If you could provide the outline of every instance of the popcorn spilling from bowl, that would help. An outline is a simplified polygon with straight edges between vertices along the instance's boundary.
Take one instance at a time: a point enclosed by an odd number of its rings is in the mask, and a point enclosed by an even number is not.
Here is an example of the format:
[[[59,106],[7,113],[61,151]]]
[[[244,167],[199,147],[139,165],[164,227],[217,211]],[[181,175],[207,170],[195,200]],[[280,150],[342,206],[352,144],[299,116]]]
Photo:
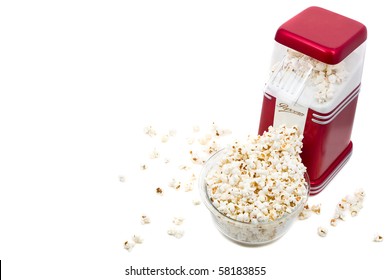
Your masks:
[[[281,126],[277,128],[270,127],[262,136],[249,136],[245,143],[236,142],[224,151],[224,155],[216,164],[215,168],[211,169],[206,178],[207,189],[210,200],[216,209],[224,215],[238,221],[248,223],[257,224],[261,222],[274,221],[296,210],[307,198],[307,184],[304,177],[306,169],[301,160],[300,155],[302,144],[302,137],[296,127]]]
[[[201,176],[206,183],[216,183],[215,193],[210,186],[203,188],[207,193],[207,207],[211,206],[218,228],[226,235],[234,240],[250,244],[263,244],[277,239],[285,233],[295,218],[306,219],[313,213],[318,215],[323,212],[319,203],[311,206],[306,204],[307,194],[306,183],[304,179],[305,168],[302,164],[299,156],[302,146],[302,138],[299,134],[296,127],[289,128],[284,126],[277,128],[270,127],[268,132],[261,136],[248,137],[248,141],[244,143],[235,143],[222,151],[218,152],[227,143],[233,143],[230,129],[221,129],[213,123],[211,129],[206,131],[202,130],[196,125],[192,127],[190,139],[185,135],[180,139],[181,132],[176,138],[176,130],[171,130],[162,135],[152,126],[147,126],[144,131],[147,137],[152,138],[154,149],[147,159],[149,147],[145,147],[145,159],[139,166],[139,171],[149,176],[157,168],[170,168],[173,176],[170,181],[158,181],[150,188],[144,190],[162,196],[175,194],[182,197],[185,193],[192,192],[194,184],[198,180],[197,171],[209,157],[221,156],[225,151],[225,158],[221,160],[219,165],[210,172],[206,178]],[[334,226],[348,215],[355,217],[361,210],[366,193],[362,190],[358,190],[353,195],[345,196],[337,205],[336,212],[330,224]],[[167,158],[163,148],[175,145],[176,139],[188,145],[189,153],[179,149],[180,157],[176,163],[173,153]],[[167,231],[168,235],[180,239],[185,235],[181,225],[185,219],[180,216],[173,218],[172,225]],[[138,244],[144,243],[141,235],[135,235],[130,239],[122,244],[124,249],[129,252]],[[142,213],[140,221],[142,225],[150,224],[152,219],[147,215]],[[199,199],[188,196],[191,207],[197,206],[202,203]],[[326,227],[316,230],[320,236],[324,236],[328,233]],[[371,240],[377,242],[383,242],[383,236],[378,234]],[[126,176],[118,175],[119,182],[123,183],[127,181]],[[153,225],[143,226],[142,231],[153,230]],[[289,181],[293,182],[297,188],[290,188],[286,186]],[[161,141],[165,136],[174,139],[167,141]],[[230,189],[225,186],[230,183],[234,184]],[[192,159],[193,155],[198,157],[197,162]],[[221,178],[219,182],[211,174]],[[165,217],[163,210],[160,218]]]
[[[299,220],[304,220],[310,217],[312,212],[318,215],[321,213],[321,204],[317,204],[310,206],[307,204],[306,204],[303,209],[300,213],[298,217]]]

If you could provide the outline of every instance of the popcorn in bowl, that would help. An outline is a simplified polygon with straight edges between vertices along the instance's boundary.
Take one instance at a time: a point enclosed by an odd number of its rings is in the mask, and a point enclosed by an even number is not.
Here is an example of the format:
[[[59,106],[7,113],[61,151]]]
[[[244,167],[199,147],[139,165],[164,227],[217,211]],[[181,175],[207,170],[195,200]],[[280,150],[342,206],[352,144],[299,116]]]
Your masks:
[[[302,210],[308,198],[309,183],[306,173],[306,169],[301,160],[300,156],[302,145],[302,137],[296,127],[281,126],[277,128],[270,127],[262,136],[249,136],[246,142],[237,142],[218,152],[208,160],[201,174],[199,184],[203,201],[214,216],[217,225],[220,231],[233,240],[244,243],[253,244],[262,244],[270,242],[282,236]]]

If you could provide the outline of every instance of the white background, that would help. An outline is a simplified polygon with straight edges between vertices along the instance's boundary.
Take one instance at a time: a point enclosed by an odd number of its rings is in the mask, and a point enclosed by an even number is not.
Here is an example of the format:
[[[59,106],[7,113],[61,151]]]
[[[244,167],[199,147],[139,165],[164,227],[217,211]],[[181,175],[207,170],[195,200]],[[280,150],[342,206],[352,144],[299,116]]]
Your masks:
[[[389,198],[389,142],[385,135],[389,124],[389,93],[387,87],[389,58],[386,40],[390,18],[382,1],[174,1],[1,1],[0,8],[0,255],[3,279],[153,279],[149,277],[125,277],[124,270],[130,266],[205,268],[218,270],[218,266],[266,266],[267,272],[263,279],[322,279],[352,277],[389,279],[388,260],[390,256]],[[309,203],[322,203],[322,214],[297,223],[281,240],[263,247],[242,247],[228,240],[217,231],[205,206],[192,206],[191,201],[197,190],[190,194],[172,192],[157,198],[151,191],[157,185],[165,186],[175,171],[153,162],[145,174],[139,168],[155,145],[161,145],[143,134],[144,125],[153,124],[159,132],[177,129],[176,142],[186,137],[195,123],[205,128],[213,121],[232,130],[236,137],[257,132],[262,100],[262,88],[267,76],[275,31],[283,22],[311,5],[317,5],[358,20],[368,27],[368,37],[365,67],[353,134],[354,153],[347,165],[322,193],[310,199]],[[355,191],[360,186],[367,192],[364,208],[358,216],[332,229],[327,225],[336,204],[342,197]],[[186,233],[179,241],[165,233],[172,216],[180,212],[186,219],[184,225]],[[123,249],[122,242],[135,233],[141,234],[146,241],[129,253]],[[145,212],[152,217],[152,224],[140,226],[139,215]],[[321,238],[315,233],[318,226],[327,226],[330,232],[326,238]],[[384,236],[384,243],[373,243],[372,239],[377,231]],[[173,149],[176,154],[188,153],[178,145]],[[127,182],[119,183],[118,175],[126,175]],[[203,279],[223,279],[215,274]]]

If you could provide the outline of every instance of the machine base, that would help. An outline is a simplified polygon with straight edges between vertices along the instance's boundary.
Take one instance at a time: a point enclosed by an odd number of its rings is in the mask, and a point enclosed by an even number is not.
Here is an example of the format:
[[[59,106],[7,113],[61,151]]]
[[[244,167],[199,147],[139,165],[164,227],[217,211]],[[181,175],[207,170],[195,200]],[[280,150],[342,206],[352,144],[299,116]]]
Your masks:
[[[310,183],[310,195],[312,196],[317,194],[321,192],[329,183],[348,161],[352,154],[353,147],[352,140],[348,145],[347,147],[339,156],[329,167],[324,173],[322,176],[315,180],[311,180]]]

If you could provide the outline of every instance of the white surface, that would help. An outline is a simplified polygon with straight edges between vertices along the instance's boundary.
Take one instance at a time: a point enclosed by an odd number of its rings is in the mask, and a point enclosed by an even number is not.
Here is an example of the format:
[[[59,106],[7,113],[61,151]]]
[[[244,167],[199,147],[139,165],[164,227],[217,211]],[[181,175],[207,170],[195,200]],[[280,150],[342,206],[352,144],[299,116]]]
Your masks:
[[[0,255],[3,279],[130,279],[123,271],[130,266],[208,268],[218,270],[218,266],[266,266],[267,272],[263,279],[327,279],[334,277],[388,279],[390,274],[387,266],[390,252],[388,160],[390,155],[386,133],[389,121],[388,108],[390,99],[387,88],[389,57],[384,37],[388,32],[388,14],[385,7],[368,1],[337,1],[152,1],[0,1]],[[323,214],[295,224],[281,240],[264,247],[241,247],[218,234],[204,205],[192,206],[190,197],[182,192],[183,201],[179,203],[173,191],[162,197],[149,196],[156,184],[164,184],[173,176],[170,171],[153,162],[147,174],[140,171],[139,165],[146,161],[155,144],[143,134],[143,126],[153,124],[160,132],[175,128],[178,133],[176,141],[185,136],[195,123],[203,127],[213,121],[232,130],[235,136],[256,133],[260,115],[263,85],[266,80],[275,30],[286,20],[310,5],[318,5],[353,18],[367,25],[369,34],[363,80],[353,132],[354,152],[349,163],[320,195],[310,199],[310,203],[323,203]],[[337,201],[361,186],[368,193],[362,213],[335,228],[330,228],[327,238],[320,238],[316,232],[318,226],[326,226]],[[183,212],[186,234],[179,240],[165,234],[176,212]],[[135,233],[141,233],[146,241],[128,253],[122,247],[122,242]],[[151,216],[152,224],[141,226],[138,216],[144,212]],[[376,231],[384,235],[383,243],[371,242]],[[175,154],[186,153],[184,148],[177,146]],[[120,184],[118,175],[126,175],[127,181]],[[215,274],[204,279],[223,279]],[[133,277],[132,279],[153,279],[149,277]]]

